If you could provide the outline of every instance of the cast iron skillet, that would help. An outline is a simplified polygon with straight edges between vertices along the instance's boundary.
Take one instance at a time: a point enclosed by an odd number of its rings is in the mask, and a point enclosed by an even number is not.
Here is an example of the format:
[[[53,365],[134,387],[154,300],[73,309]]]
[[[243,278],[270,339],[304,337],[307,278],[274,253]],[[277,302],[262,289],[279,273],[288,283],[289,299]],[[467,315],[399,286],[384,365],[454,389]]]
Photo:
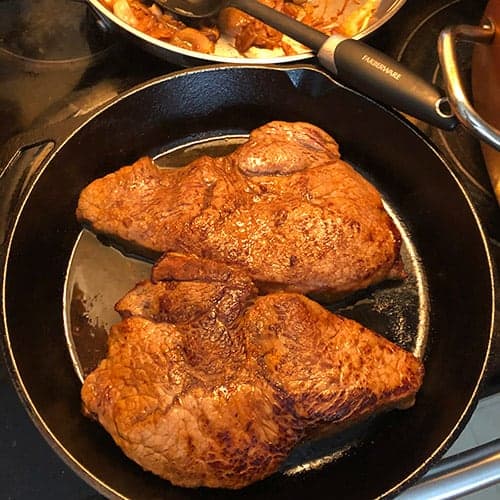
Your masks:
[[[112,102],[76,128],[67,139],[59,141],[34,172],[25,173],[16,158],[1,172],[0,193],[2,212],[2,313],[3,341],[13,380],[37,428],[79,475],[106,496],[136,498],[253,498],[302,499],[306,497],[370,498],[393,495],[414,482],[453,442],[471,414],[485,370],[493,330],[495,294],[491,259],[483,231],[465,192],[434,147],[405,119],[332,80],[328,75],[312,67],[216,66],[180,72],[148,82]],[[80,414],[79,382],[64,334],[69,304],[64,295],[68,274],[79,262],[70,262],[81,231],[74,214],[79,192],[87,183],[145,154],[157,155],[182,145],[212,138],[239,136],[272,119],[309,121],[325,129],[340,142],[342,155],[380,188],[388,208],[402,230],[409,278],[406,284],[374,289],[337,307],[424,357],[426,376],[415,406],[409,410],[390,412],[337,440],[324,441],[311,451],[325,455],[322,468],[309,460],[310,449],[295,456],[293,466],[312,469],[289,475],[280,473],[239,492],[182,489],[145,472],[125,457],[101,427]],[[98,260],[94,270],[108,272]],[[340,448],[336,461],[327,461]]]

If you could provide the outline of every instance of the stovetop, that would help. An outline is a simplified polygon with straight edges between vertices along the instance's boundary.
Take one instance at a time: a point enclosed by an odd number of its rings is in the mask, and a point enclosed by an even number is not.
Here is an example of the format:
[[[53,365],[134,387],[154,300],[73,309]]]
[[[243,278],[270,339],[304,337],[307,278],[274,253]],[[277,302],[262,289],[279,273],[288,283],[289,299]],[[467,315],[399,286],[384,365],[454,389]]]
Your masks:
[[[1,0],[0,5],[0,144],[11,142],[14,136],[18,138],[87,113],[126,90],[151,78],[182,69],[146,53],[131,43],[102,30],[84,2],[67,0]],[[32,424],[0,362],[0,398],[3,407],[0,413],[0,497],[21,500],[35,497],[85,499],[102,498],[84,483],[51,449]],[[399,60],[427,79],[441,86],[442,81],[437,57],[436,40],[441,29],[448,25],[462,23],[474,24],[478,22],[487,0],[408,0],[406,4],[392,20],[365,41]],[[493,254],[500,258],[500,230],[498,205],[491,189],[478,142],[460,128],[452,132],[444,132],[416,122],[438,147],[464,185],[483,223],[489,237]],[[500,329],[494,344],[491,367],[484,389],[484,395],[500,391]],[[463,45],[460,49],[460,64],[465,77],[470,73],[471,48]]]

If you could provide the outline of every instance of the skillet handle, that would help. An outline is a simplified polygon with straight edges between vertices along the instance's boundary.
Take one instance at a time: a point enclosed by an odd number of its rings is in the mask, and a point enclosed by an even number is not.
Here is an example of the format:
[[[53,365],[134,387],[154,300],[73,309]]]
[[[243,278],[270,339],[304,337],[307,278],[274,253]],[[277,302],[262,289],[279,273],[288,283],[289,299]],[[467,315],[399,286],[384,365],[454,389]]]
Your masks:
[[[500,131],[483,119],[473,107],[466,95],[461,79],[458,67],[455,48],[455,40],[460,39],[473,42],[488,43],[492,41],[495,35],[495,27],[491,21],[487,21],[481,26],[458,25],[446,28],[441,32],[438,41],[438,52],[451,107],[462,124],[474,135],[498,151],[500,151]]]
[[[14,217],[21,200],[28,189],[34,176],[55,146],[54,141],[47,140],[34,143],[17,148],[10,156],[9,160],[1,164],[0,179],[0,247],[4,248],[4,243],[6,242],[14,221]]]
[[[13,224],[15,215],[23,200],[38,174],[52,156],[52,154],[63,141],[74,129],[84,121],[85,117],[75,117],[49,126],[12,137],[2,146],[0,156],[0,248],[5,249],[4,244],[7,240]]]
[[[322,65],[334,73],[340,80],[364,94],[434,126],[447,130],[453,129],[458,123],[449,106],[447,98],[435,87],[390,57],[364,43],[338,35],[331,35],[318,52],[318,58]]]

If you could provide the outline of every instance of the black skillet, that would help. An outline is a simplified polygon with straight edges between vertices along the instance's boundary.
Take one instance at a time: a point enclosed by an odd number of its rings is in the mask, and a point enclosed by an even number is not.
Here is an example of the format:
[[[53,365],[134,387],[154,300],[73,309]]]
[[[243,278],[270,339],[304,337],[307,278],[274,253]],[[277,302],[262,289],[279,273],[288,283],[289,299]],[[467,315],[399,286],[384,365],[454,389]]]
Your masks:
[[[435,148],[407,121],[376,103],[333,81],[328,75],[312,67],[214,66],[172,74],[145,84],[120,97],[78,126],[65,140],[55,137],[55,146],[39,144],[49,152],[39,165],[30,161],[33,171],[23,172],[22,150],[1,172],[0,191],[3,287],[1,292],[3,341],[12,378],[36,426],[60,455],[87,481],[108,497],[185,499],[198,498],[360,498],[392,496],[411,484],[440,457],[458,435],[473,410],[487,361],[495,317],[493,267],[482,227],[464,191]],[[180,489],[143,471],[123,455],[100,426],[80,414],[80,381],[75,370],[75,358],[88,368],[96,359],[84,356],[74,337],[105,326],[87,314],[95,306],[112,308],[98,295],[90,296],[81,279],[82,300],[72,278],[76,275],[110,284],[115,268],[105,256],[117,252],[94,242],[100,250],[83,258],[81,229],[74,216],[78,194],[87,183],[145,154],[156,156],[191,143],[183,155],[201,151],[217,137],[230,144],[241,139],[242,134],[272,119],[309,121],[325,129],[340,142],[342,155],[380,188],[388,208],[404,234],[404,255],[409,277],[404,284],[376,288],[334,307],[374,328],[424,358],[426,377],[413,409],[392,412],[338,438],[325,440],[300,448],[282,472],[239,492]],[[120,276],[127,276],[126,264],[120,263]],[[94,321],[94,329],[85,329],[85,320]],[[92,347],[92,337],[84,345]]]

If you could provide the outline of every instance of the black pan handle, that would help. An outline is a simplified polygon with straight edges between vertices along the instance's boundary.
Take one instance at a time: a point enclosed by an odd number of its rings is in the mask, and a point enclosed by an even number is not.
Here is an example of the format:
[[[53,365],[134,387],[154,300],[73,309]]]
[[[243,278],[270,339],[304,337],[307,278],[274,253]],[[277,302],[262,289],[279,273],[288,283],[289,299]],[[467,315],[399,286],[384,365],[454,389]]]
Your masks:
[[[257,18],[308,47],[317,54],[321,64],[345,84],[374,99],[432,125],[447,130],[453,129],[458,123],[445,96],[435,87],[390,57],[362,42],[336,34],[329,36],[255,0],[229,0],[229,4]]]
[[[2,146],[0,154],[0,248],[4,248],[13,224],[15,215],[38,174],[50,159],[59,146],[86,118],[79,116],[54,124],[12,137]]]
[[[436,87],[427,82],[404,66],[388,56],[364,43],[338,35],[332,35],[323,45],[318,53],[319,61],[340,80],[360,92],[434,126],[442,129],[449,130],[453,129],[458,123],[448,102],[448,98]]]
[[[4,150],[12,151],[8,160],[3,160],[1,164],[0,179],[0,247],[4,248],[4,243],[6,242],[14,220],[14,216],[32,181],[40,167],[53,150],[55,146],[55,142],[50,140],[45,140],[15,148],[9,143]],[[1,155],[6,158],[6,154]]]

